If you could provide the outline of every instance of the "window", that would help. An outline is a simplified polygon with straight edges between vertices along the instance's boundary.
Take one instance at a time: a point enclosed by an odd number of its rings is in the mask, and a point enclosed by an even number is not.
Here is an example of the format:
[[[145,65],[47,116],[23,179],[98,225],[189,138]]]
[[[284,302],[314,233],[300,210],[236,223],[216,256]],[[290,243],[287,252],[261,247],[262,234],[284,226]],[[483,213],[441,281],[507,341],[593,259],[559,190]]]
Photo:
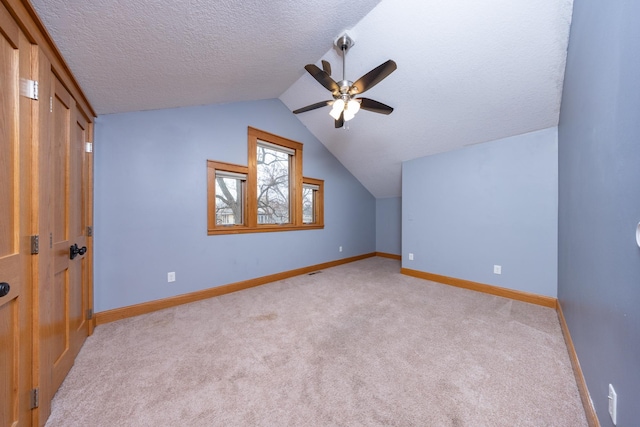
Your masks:
[[[307,224],[311,224],[315,222],[316,217],[315,212],[315,189],[311,186],[303,183],[303,223]]]
[[[245,216],[246,204],[246,195],[247,167],[227,163],[208,161],[208,207],[209,213],[208,217],[209,229],[221,227],[245,226],[246,222]]]
[[[302,144],[288,139],[249,127],[248,132],[248,166],[244,166],[208,160],[208,234],[223,234],[297,230],[324,227],[323,210],[323,180],[302,177]]]
[[[279,146],[263,141],[258,141],[256,150],[257,178],[258,224],[285,224],[290,223],[290,171],[291,157],[295,155],[295,150]]]
[[[240,225],[244,223],[243,211],[244,209],[243,197],[246,180],[246,174],[240,174],[227,172],[220,170],[216,170],[215,198],[216,198],[215,212],[217,225]]]
[[[302,217],[303,224],[314,224],[323,223],[323,208],[322,204],[323,198],[323,181],[310,178],[303,178],[302,214],[303,218]]]

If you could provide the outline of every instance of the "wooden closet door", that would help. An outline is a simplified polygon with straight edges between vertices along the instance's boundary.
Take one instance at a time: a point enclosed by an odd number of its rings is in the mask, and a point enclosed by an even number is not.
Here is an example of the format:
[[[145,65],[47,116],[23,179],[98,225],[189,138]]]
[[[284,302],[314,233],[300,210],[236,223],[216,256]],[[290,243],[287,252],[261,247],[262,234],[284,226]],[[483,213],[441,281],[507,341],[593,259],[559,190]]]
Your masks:
[[[0,426],[31,425],[30,393],[32,386],[32,288],[30,234],[33,229],[32,217],[31,142],[31,100],[20,96],[20,80],[31,78],[31,46],[5,7],[0,3]]]
[[[49,155],[41,159],[41,164],[48,157],[48,164],[42,166],[42,173],[48,173],[50,178],[47,187],[42,189],[41,202],[50,207],[44,214],[49,218],[42,218],[43,228],[49,228],[48,238],[51,249],[47,254],[51,267],[40,278],[39,288],[40,372],[41,397],[40,418],[42,424],[50,413],[50,401],[69,371],[89,332],[87,313],[89,306],[89,283],[87,247],[88,171],[85,159],[85,145],[89,125],[86,117],[79,111],[74,100],[56,76],[52,75],[50,80],[51,84],[50,144]],[[70,249],[74,245],[83,250],[72,259]]]

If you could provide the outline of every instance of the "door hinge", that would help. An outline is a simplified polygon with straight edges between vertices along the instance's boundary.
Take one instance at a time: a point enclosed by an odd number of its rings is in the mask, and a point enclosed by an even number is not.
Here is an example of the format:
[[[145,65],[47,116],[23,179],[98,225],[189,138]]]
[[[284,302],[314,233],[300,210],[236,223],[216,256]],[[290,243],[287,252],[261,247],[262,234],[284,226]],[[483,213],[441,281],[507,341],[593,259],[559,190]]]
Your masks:
[[[35,388],[31,390],[30,397],[31,402],[30,403],[30,409],[34,409],[39,407],[39,388]]]
[[[87,235],[88,237],[92,237],[93,235],[93,230],[92,226],[88,226],[87,229]]]
[[[90,142],[86,142],[85,148],[85,152],[90,153],[92,152],[92,143]]]
[[[38,81],[34,80],[25,79],[21,79],[21,95],[33,100],[38,100]]]
[[[89,308],[91,309],[87,309],[87,320],[91,320],[93,317],[93,309]]]
[[[53,97],[50,97],[50,112],[53,112]]]
[[[31,237],[31,254],[38,254],[39,252],[39,237],[38,235],[34,235],[32,236]]]

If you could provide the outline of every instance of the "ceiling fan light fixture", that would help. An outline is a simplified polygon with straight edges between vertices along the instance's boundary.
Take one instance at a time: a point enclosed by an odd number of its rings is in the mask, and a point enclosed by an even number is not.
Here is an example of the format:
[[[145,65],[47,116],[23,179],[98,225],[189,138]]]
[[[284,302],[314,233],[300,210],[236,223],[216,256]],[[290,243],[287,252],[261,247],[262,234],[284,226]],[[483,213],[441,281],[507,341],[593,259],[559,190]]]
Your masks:
[[[337,99],[333,104],[332,110],[330,111],[330,115],[336,120],[338,120],[343,110],[344,110],[345,104],[344,100],[340,99]]]
[[[345,109],[344,112],[344,122],[349,121],[355,117],[355,114],[347,109]]]
[[[344,111],[344,120],[347,121],[353,119],[360,108],[360,102],[354,99],[350,99],[347,103],[345,108]]]
[[[347,110],[351,111],[354,115],[360,110],[360,102],[354,99],[351,99],[347,104]]]
[[[335,121],[335,128],[342,128],[345,122],[352,120],[360,109],[387,115],[393,112],[393,108],[377,101],[367,98],[355,98],[376,85],[398,68],[394,60],[389,60],[370,71],[354,82],[346,79],[346,53],[355,43],[346,33],[335,41],[335,46],[342,52],[342,75],[343,79],[337,82],[331,78],[331,66],[326,60],[322,60],[322,69],[314,64],[307,64],[304,68],[313,78],[332,94],[334,100],[322,101],[292,111],[297,114],[332,105],[330,115]]]

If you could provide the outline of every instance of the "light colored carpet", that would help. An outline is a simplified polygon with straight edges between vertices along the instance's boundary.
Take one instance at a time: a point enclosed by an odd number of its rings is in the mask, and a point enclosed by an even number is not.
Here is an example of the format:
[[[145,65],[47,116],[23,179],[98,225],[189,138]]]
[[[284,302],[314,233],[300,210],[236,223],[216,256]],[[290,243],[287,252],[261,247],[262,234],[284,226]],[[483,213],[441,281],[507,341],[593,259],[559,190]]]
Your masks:
[[[555,310],[400,275],[398,261],[376,257],[325,270],[318,274],[300,276],[227,295],[99,326],[83,347],[74,366],[55,397],[47,426],[515,426],[583,426],[587,424]]]

